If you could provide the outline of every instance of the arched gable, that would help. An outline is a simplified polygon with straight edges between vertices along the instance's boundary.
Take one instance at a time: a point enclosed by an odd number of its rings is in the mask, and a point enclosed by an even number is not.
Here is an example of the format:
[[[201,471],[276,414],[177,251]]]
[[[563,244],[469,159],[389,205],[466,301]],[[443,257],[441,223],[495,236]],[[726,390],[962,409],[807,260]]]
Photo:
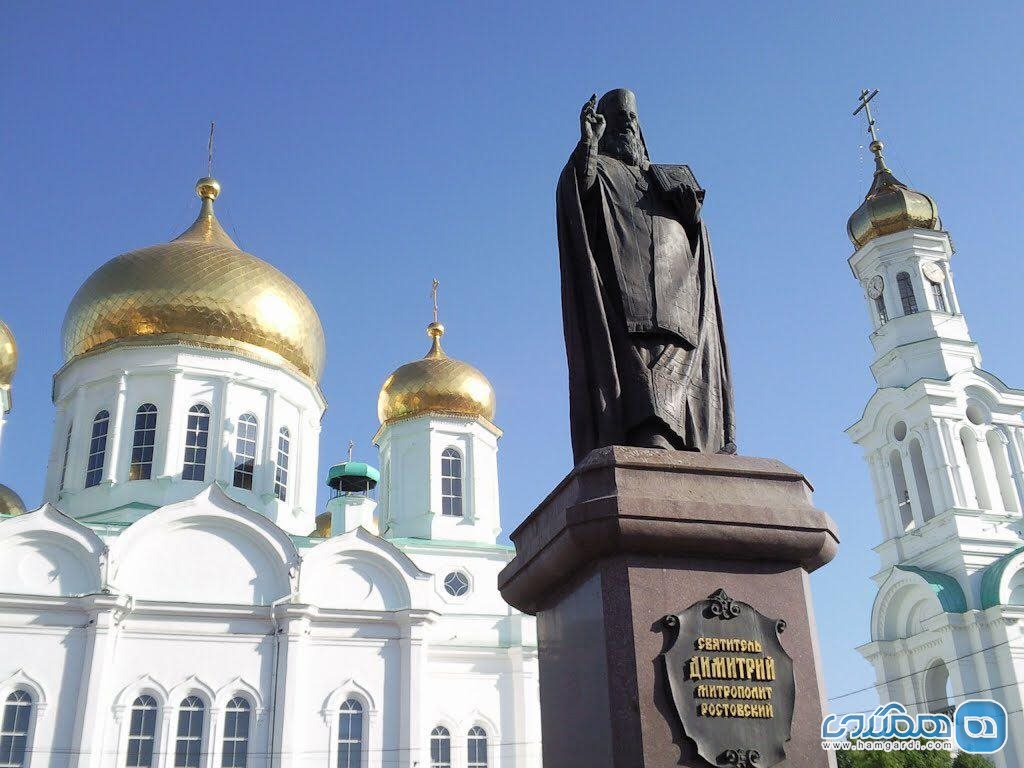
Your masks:
[[[165,687],[149,675],[145,674],[128,684],[115,696],[112,708],[118,721],[122,718],[125,712],[129,710],[137,698],[142,695],[150,695],[156,700],[158,707],[163,708],[169,705],[169,694]]]
[[[968,610],[966,597],[957,580],[948,575],[911,566],[894,566],[881,586],[874,602],[871,623],[873,640],[891,640],[907,636],[909,621],[920,617],[920,610],[925,604],[929,609],[926,613],[931,616],[941,613],[962,613]]]
[[[24,690],[31,695],[34,707],[41,711],[47,704],[47,697],[42,684],[25,672],[23,668],[19,668],[8,677],[0,681],[0,705],[13,690]]]
[[[352,697],[359,702],[366,712],[376,711],[377,707],[375,698],[367,688],[360,685],[355,679],[351,678],[329,694],[324,703],[322,714],[326,717],[337,716],[343,703]]]
[[[390,611],[425,605],[428,598],[426,590],[431,576],[417,567],[409,557],[392,544],[358,527],[342,535],[328,539],[309,550],[303,558],[300,579],[302,601],[323,607]]]
[[[98,592],[102,585],[101,570],[105,546],[102,540],[90,529],[64,514],[51,504],[45,504],[37,510],[3,521],[0,525],[0,561],[5,564],[0,570],[0,592],[56,596],[73,596]]]
[[[214,697],[214,707],[222,709],[236,696],[240,695],[247,698],[257,714],[263,713],[264,707],[262,697],[257,687],[249,683],[240,677],[237,676],[216,690]]]
[[[216,693],[213,688],[195,675],[191,675],[173,687],[168,693],[168,704],[173,707],[179,706],[182,701],[189,696],[195,695],[200,697],[207,709],[212,708],[216,701]]]
[[[1010,604],[1010,582],[1017,573],[1024,569],[1024,546],[1021,546],[1001,557],[986,567],[982,575],[980,600],[982,609],[986,609],[999,605],[1005,605]]]
[[[214,483],[189,500],[159,508],[128,528],[111,547],[111,582],[118,589],[140,599],[188,602],[264,605],[290,593],[289,569],[298,562],[298,555],[289,536],[266,517],[233,500]]]

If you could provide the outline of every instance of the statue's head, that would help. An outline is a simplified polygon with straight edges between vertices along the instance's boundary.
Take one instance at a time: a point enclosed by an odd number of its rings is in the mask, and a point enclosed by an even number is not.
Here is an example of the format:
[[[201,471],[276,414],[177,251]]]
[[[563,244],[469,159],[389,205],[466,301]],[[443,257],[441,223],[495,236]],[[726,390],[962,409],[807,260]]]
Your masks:
[[[615,89],[603,95],[598,103],[597,110],[606,120],[606,128],[601,140],[599,149],[602,153],[611,155],[630,165],[644,165],[650,162],[638,119],[636,95],[628,89]]]

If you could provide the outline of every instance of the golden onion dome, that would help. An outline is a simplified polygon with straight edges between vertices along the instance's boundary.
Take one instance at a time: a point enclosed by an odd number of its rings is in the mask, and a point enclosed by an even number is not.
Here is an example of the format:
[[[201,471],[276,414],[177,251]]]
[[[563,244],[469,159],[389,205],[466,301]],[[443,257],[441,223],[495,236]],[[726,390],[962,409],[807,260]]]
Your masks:
[[[937,206],[930,196],[912,189],[895,178],[886,165],[882,155],[883,143],[875,139],[869,147],[875,155],[876,168],[872,184],[864,201],[849,218],[847,230],[851,241],[858,248],[877,237],[913,228],[936,230],[941,228]]]
[[[217,180],[207,177],[197,181],[196,190],[202,201],[200,214],[190,228],[169,243],[147,247],[117,256],[96,270],[75,294],[65,317],[62,333],[65,362],[93,351],[124,344],[183,344],[227,350],[259,361],[289,367],[317,381],[321,377],[325,355],[325,340],[319,316],[307,296],[292,280],[270,264],[238,248],[219,223],[212,207],[221,190]]]
[[[382,425],[395,421],[428,413],[447,414],[493,421],[496,404],[495,393],[489,381],[479,370],[464,362],[448,357],[442,349],[440,340],[445,330],[443,325],[435,321],[427,327],[427,333],[433,341],[426,357],[401,366],[387,377],[380,390],[378,401],[378,416]]]
[[[18,357],[17,346],[13,334],[6,324],[0,319],[0,387],[6,387],[10,385],[17,367]]]
[[[18,494],[6,485],[0,484],[0,515],[17,515],[24,514],[26,510],[24,503]]]

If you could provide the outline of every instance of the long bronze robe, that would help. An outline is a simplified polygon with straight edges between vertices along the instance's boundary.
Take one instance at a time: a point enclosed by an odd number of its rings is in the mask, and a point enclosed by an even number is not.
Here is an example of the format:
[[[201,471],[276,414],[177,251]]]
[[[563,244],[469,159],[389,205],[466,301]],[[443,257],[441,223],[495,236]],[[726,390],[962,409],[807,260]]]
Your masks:
[[[614,444],[629,445],[627,433],[654,418],[667,428],[677,449],[717,452],[734,446],[734,405],[722,319],[708,233],[697,210],[687,210],[685,187],[690,186],[701,200],[704,195],[686,166],[630,166],[609,155],[598,155],[596,181],[587,194],[582,194],[575,155],[563,170],[557,188],[557,215],[562,287],[563,318],[569,373],[571,435],[575,460],[579,461],[592,449]]]

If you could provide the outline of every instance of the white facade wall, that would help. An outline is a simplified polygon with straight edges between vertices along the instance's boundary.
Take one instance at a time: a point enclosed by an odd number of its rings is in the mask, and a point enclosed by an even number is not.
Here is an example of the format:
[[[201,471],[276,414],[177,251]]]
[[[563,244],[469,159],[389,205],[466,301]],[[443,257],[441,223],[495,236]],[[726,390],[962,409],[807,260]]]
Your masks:
[[[220,767],[226,702],[239,695],[252,705],[248,766],[337,766],[338,708],[350,698],[364,709],[363,766],[423,766],[429,762],[430,732],[440,724],[451,730],[453,766],[465,766],[467,729],[479,724],[488,733],[488,765],[521,768],[540,765],[536,646],[533,620],[509,609],[496,590],[496,573],[512,556],[506,547],[420,543],[406,551],[361,529],[323,540],[290,537],[270,520],[231,499],[214,484],[188,500],[160,508],[114,535],[99,535],[51,506],[0,523],[0,527],[0,656],[0,688],[30,690],[35,700],[28,768],[125,765],[132,704],[140,694],[151,695],[159,705],[154,768],[172,767],[179,705],[186,696],[198,696],[205,706],[202,768]],[[456,569],[471,575],[471,590],[455,599],[443,589],[444,575]]]

